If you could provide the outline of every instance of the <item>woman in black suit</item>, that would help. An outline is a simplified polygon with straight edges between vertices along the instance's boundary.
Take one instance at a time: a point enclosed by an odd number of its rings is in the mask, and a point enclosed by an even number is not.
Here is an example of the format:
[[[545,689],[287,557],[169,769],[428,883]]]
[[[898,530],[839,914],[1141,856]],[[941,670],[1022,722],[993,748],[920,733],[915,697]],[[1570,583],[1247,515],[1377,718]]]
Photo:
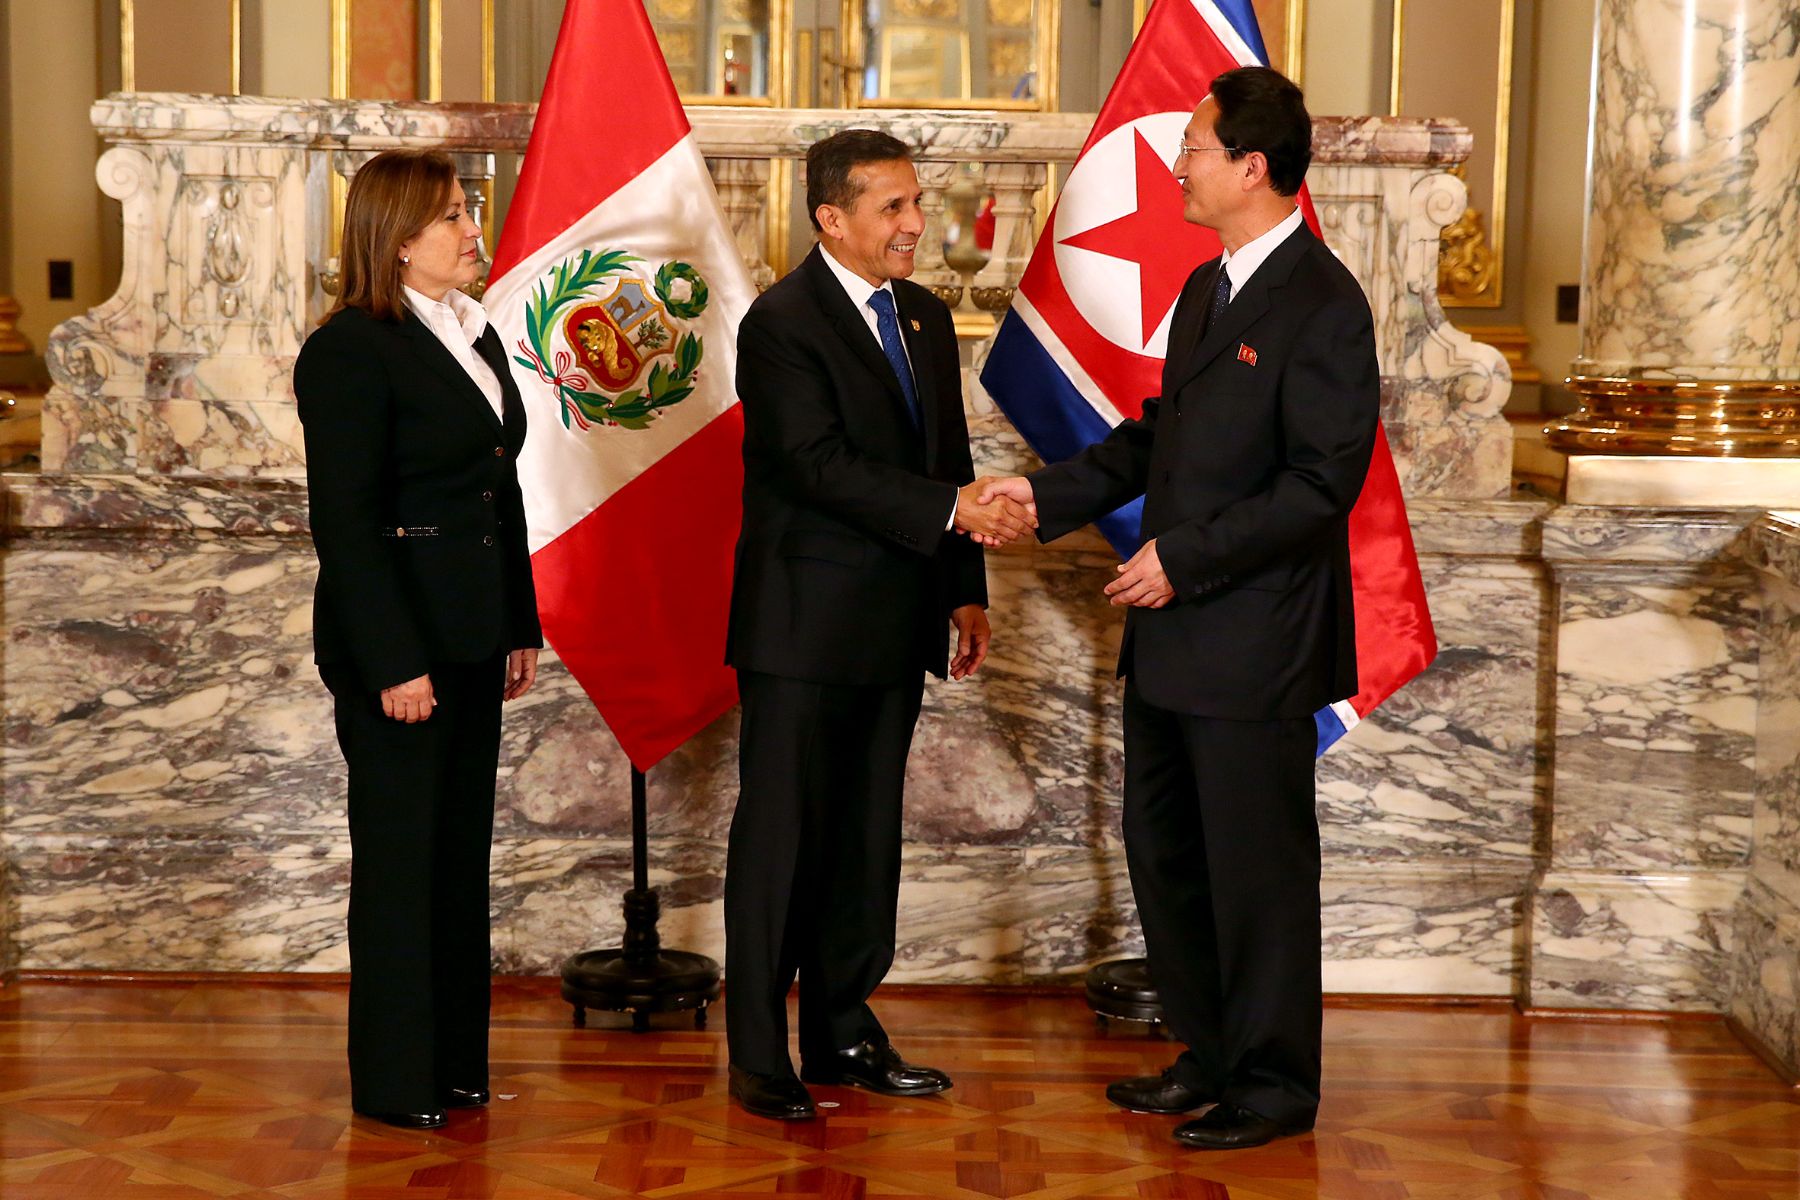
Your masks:
[[[404,1128],[435,1128],[445,1123],[445,1109],[487,1102],[487,1031],[490,971],[488,877],[502,701],[522,696],[534,682],[540,634],[516,464],[527,420],[498,338],[478,303],[455,289],[478,278],[477,227],[468,215],[451,159],[437,151],[388,151],[361,167],[347,194],[339,303],[307,341],[296,363],[294,384],[305,435],[312,532],[320,566],[314,609],[315,660],[334,701],[337,736],[347,764],[351,844],[349,1060],[354,1110]]]

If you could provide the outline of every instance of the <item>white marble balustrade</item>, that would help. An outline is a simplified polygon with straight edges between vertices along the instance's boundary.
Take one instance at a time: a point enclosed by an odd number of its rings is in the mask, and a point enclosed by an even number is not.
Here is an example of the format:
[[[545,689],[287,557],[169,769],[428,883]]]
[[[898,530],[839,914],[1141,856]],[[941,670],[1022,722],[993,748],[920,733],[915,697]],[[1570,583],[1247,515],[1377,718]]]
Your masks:
[[[383,147],[433,144],[452,149],[471,193],[486,195],[494,172],[513,172],[529,139],[533,106],[428,104],[137,94],[111,96],[93,108],[94,124],[109,146],[97,166],[98,183],[124,207],[124,271],[115,296],[54,332],[48,354],[55,386],[45,408],[43,461],[46,471],[238,478],[298,477],[304,469],[287,377],[293,354],[329,300],[333,179]],[[1507,491],[1510,442],[1500,411],[1511,384],[1501,356],[1448,325],[1434,294],[1438,235],[1463,209],[1463,184],[1448,172],[1471,148],[1469,132],[1453,122],[1385,118],[1322,118],[1316,122],[1312,190],[1330,243],[1363,280],[1376,316],[1389,435],[1411,494],[1480,498],[1501,497]],[[1003,311],[1030,255],[1049,167],[1073,161],[1092,121],[1089,115],[700,108],[689,114],[747,264],[758,283],[769,283],[771,167],[841,127],[879,125],[915,146],[931,222],[921,244],[918,280],[954,296],[969,282],[971,304]],[[945,191],[960,168],[975,164],[996,201],[994,252],[969,281],[942,261]]]

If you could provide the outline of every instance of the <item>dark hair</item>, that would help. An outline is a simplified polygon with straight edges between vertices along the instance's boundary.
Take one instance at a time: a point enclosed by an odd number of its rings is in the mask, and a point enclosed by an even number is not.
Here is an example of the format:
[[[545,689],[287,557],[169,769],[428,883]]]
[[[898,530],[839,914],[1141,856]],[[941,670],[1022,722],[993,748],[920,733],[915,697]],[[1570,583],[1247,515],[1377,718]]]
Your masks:
[[[807,213],[815,231],[821,228],[817,215],[818,207],[827,204],[846,210],[852,207],[862,189],[851,175],[855,167],[868,163],[911,159],[911,152],[906,143],[884,132],[863,129],[842,130],[813,144],[806,153],[806,193]]]
[[[346,199],[340,261],[340,290],[329,316],[346,307],[359,308],[382,320],[398,321],[404,318],[400,248],[440,215],[457,179],[454,162],[445,152],[433,149],[391,149],[376,155],[355,172]]]
[[[1216,76],[1209,88],[1218,110],[1214,131],[1220,145],[1230,151],[1228,157],[1237,160],[1252,152],[1261,152],[1267,160],[1270,184],[1277,194],[1288,197],[1298,193],[1310,164],[1312,126],[1301,89],[1277,71],[1261,66],[1236,68]]]

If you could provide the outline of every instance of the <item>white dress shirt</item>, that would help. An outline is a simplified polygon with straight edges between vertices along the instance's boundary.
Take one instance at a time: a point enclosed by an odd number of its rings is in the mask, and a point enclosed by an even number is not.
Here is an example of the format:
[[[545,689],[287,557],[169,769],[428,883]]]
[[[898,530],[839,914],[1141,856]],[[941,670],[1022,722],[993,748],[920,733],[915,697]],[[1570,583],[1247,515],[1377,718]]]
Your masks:
[[[863,319],[875,340],[877,347],[881,348],[877,313],[868,301],[878,292],[887,292],[895,304],[896,321],[900,320],[897,299],[894,295],[891,281],[886,280],[878,287],[872,285],[842,264],[821,244],[820,253],[825,263],[843,288],[846,294]],[[950,514],[944,528],[949,531],[955,524],[956,499],[953,495]],[[902,351],[911,367],[910,352],[903,334],[900,339]],[[920,420],[924,419],[921,400]],[[915,394],[917,394],[917,381],[915,372]]]
[[[1224,267],[1231,282],[1231,294],[1233,298],[1240,294],[1254,273],[1277,247],[1285,241],[1301,224],[1303,215],[1297,206],[1291,213],[1274,227],[1247,243],[1234,253],[1228,251],[1223,254]]]
[[[493,370],[474,348],[474,343],[487,328],[488,320],[482,304],[457,289],[450,289],[443,301],[435,301],[403,284],[403,298],[406,304],[461,365],[485,397],[499,419],[504,420],[502,387]]]

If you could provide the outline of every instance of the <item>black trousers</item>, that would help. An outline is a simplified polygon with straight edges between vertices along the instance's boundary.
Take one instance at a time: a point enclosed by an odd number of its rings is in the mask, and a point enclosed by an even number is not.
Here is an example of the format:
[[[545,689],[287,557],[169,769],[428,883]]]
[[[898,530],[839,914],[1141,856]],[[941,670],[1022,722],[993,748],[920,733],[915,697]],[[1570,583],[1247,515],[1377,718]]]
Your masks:
[[[1320,845],[1314,794],[1315,727],[1312,720],[1232,721],[1189,716],[1151,706],[1127,683],[1124,710],[1125,765],[1123,835],[1151,973],[1171,1032],[1187,1046],[1173,1068],[1179,1082],[1283,1123],[1310,1125],[1318,1106],[1321,1062]]]
[[[790,1071],[785,996],[798,975],[800,995],[800,1046],[803,1062],[886,1034],[866,1003],[893,963],[900,870],[901,810],[905,765],[922,700],[923,680],[892,687],[835,686],[741,670],[740,793],[730,833],[725,890],[728,1048],[733,1066],[771,1075]]]
[[[490,974],[489,871],[505,660],[503,655],[479,664],[439,664],[429,671],[438,704],[428,720],[409,725],[384,716],[378,694],[366,691],[346,666],[321,666],[321,674],[334,697],[336,732],[348,769],[352,875],[348,925],[351,976],[348,1049],[353,1107],[364,1112],[419,1112],[439,1107],[445,1089],[486,1087]]]

